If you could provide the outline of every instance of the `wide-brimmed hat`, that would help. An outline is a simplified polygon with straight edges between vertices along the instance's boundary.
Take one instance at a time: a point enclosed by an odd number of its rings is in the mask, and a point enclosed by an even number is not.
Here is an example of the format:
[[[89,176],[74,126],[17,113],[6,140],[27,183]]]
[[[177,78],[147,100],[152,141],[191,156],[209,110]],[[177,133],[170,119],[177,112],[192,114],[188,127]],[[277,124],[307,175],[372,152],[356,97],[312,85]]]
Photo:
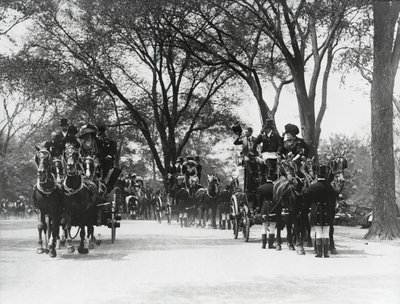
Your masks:
[[[299,129],[296,125],[292,124],[288,123],[290,124],[285,125],[285,133],[287,133],[291,134],[295,136],[295,135],[299,134]]]
[[[89,134],[93,134],[95,136],[97,133],[97,127],[91,124],[87,124],[82,127],[81,128],[79,132],[79,136],[77,137],[82,138],[84,135]]]

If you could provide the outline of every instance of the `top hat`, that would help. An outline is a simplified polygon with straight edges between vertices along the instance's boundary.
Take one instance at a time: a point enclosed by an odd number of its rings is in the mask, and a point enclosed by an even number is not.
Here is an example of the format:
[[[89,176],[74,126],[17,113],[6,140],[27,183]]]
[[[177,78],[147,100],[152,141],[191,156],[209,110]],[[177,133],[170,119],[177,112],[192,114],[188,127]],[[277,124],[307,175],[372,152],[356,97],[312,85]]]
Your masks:
[[[65,127],[63,126],[67,127],[69,124],[68,125],[68,120],[64,118],[62,118],[61,121],[60,126]]]
[[[107,129],[108,128],[104,125],[100,125],[96,128],[98,128],[98,133],[101,134],[105,133]]]
[[[328,169],[326,165],[319,165],[318,168],[317,172],[318,178],[326,178],[327,173]]]
[[[239,122],[235,123],[231,128],[231,129],[236,135],[240,136],[242,133],[242,129]]]
[[[274,126],[274,120],[272,119],[266,119],[265,121],[264,128],[271,128],[271,130]]]

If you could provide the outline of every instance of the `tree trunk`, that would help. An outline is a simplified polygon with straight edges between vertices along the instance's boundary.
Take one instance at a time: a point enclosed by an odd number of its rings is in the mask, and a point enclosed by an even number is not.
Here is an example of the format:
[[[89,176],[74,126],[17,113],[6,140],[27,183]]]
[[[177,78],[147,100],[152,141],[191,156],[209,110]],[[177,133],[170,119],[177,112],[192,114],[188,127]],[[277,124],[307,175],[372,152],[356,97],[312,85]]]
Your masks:
[[[301,133],[303,138],[310,147],[310,152],[309,157],[317,155],[317,146],[315,143],[315,123],[314,102],[309,99],[304,79],[304,75],[303,66],[297,68],[302,70],[298,71],[295,67],[292,71],[298,104],[300,116],[301,128]]]
[[[397,19],[398,13],[394,16],[392,7],[390,2],[383,2],[376,1],[373,6],[374,16],[374,53],[373,76],[371,95],[371,129],[372,173],[372,179],[373,211],[374,213],[372,225],[365,237],[367,238],[392,239],[400,236],[400,229],[397,220],[397,210],[395,200],[395,182],[393,136],[393,100],[392,102],[395,74],[395,70],[392,65],[392,52],[394,31],[394,27]]]

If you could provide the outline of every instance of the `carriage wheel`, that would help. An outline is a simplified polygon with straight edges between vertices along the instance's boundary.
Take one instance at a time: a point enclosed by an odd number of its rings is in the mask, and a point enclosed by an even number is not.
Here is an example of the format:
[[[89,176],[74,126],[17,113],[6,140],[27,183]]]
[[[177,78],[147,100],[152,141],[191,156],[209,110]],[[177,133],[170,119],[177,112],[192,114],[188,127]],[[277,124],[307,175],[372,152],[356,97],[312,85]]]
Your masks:
[[[114,198],[112,202],[111,203],[111,237],[112,245],[115,241],[116,235],[116,221],[115,217],[116,209],[116,195],[114,192]]]
[[[162,222],[162,212],[160,209],[156,211],[156,215],[158,223],[161,224]]]
[[[244,241],[247,242],[249,241],[250,231],[250,219],[248,215],[246,215],[244,216],[243,227],[243,233]]]
[[[233,229],[234,239],[237,239],[238,238],[239,230],[239,220],[235,218],[232,222],[233,222]]]
[[[243,222],[242,220],[243,230],[243,237],[245,242],[247,242],[249,241],[250,231],[250,223],[249,210],[246,204],[245,206],[244,204],[243,208],[241,216],[242,215]]]

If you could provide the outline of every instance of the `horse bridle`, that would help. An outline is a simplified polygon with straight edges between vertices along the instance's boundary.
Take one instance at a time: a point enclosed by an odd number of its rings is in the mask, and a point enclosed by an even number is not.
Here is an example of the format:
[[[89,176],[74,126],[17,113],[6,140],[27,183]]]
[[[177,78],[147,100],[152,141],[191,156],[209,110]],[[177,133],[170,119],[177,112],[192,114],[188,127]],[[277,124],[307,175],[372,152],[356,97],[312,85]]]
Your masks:
[[[36,185],[37,189],[44,194],[50,194],[56,189],[55,176],[51,173],[50,173],[53,178],[53,187],[49,189],[45,189],[41,186],[48,182],[48,171],[50,171],[50,167],[49,167],[51,155],[50,152],[44,149],[38,150],[38,154],[45,155],[44,157],[38,157],[40,156],[36,155],[38,168],[40,168],[40,165],[42,165],[44,169],[43,171],[45,175],[45,180],[43,181],[40,180],[39,176],[40,174],[38,170],[38,177]]]

